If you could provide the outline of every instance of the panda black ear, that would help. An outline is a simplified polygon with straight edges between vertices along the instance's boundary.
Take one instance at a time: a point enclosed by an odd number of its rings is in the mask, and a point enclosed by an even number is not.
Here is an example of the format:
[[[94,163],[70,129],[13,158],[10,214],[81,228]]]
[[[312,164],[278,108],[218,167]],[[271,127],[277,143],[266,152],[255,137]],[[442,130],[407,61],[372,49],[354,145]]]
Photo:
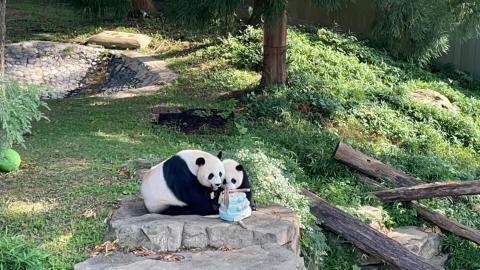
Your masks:
[[[217,156],[220,160],[222,158],[222,154],[223,154],[221,150],[217,155]]]
[[[239,171],[243,171],[243,166],[239,164],[239,165],[236,166],[236,170]]]
[[[203,157],[199,157],[198,159],[197,157],[196,164],[196,165],[200,166],[204,165],[206,161],[205,160]]]

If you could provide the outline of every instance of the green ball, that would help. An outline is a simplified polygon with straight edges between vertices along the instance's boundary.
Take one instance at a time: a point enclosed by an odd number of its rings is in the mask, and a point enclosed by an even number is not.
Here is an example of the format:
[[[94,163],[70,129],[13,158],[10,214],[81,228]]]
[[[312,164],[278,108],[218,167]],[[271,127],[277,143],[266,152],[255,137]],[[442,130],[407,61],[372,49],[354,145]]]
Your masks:
[[[7,149],[0,152],[0,171],[9,172],[16,171],[19,167],[21,162],[21,158],[20,156],[15,150],[11,149]]]

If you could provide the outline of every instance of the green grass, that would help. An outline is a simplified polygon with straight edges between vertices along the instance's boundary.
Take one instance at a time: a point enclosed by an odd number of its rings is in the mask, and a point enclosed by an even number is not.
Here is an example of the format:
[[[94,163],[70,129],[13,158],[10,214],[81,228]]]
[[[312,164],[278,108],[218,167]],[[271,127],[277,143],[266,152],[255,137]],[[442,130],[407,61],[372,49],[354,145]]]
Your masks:
[[[478,98],[478,84],[459,81],[448,83],[444,74],[437,75],[409,64],[394,61],[385,53],[370,48],[352,37],[339,35],[325,30],[318,31],[289,29],[289,84],[285,88],[266,89],[264,93],[254,93],[260,78],[261,55],[260,30],[250,29],[239,36],[227,37],[218,44],[210,44],[208,36],[192,39],[196,32],[171,31],[172,26],[160,26],[151,21],[137,29],[126,23],[95,23],[84,21],[69,6],[46,5],[43,13],[32,0],[21,0],[11,4],[19,17],[31,17],[17,26],[11,25],[12,40],[29,39],[39,29],[54,32],[59,40],[84,40],[85,34],[104,29],[115,29],[153,34],[156,42],[147,52],[156,51],[181,77],[172,85],[155,94],[115,100],[83,97],[48,102],[51,110],[46,112],[50,121],[35,122],[32,135],[26,136],[26,149],[19,149],[25,161],[20,172],[0,176],[0,228],[8,227],[9,234],[20,234],[46,252],[52,269],[70,269],[72,265],[88,256],[94,246],[101,243],[106,218],[117,200],[124,195],[138,192],[138,182],[120,177],[116,169],[126,160],[141,158],[153,159],[166,157],[184,148],[198,148],[213,152],[224,151],[227,156],[243,159],[256,179],[273,177],[281,171],[280,180],[307,186],[325,199],[349,211],[363,205],[380,205],[379,201],[368,194],[370,190],[357,181],[354,173],[330,158],[336,144],[340,139],[367,153],[426,181],[439,181],[453,179],[474,179],[480,177],[480,102]],[[190,107],[219,108],[236,112],[236,126],[221,130],[184,134],[173,128],[149,125],[150,108],[159,103]],[[444,250],[450,252],[447,269],[475,269],[480,267],[480,248],[446,232],[443,242]],[[329,250],[324,263],[324,269],[358,269],[359,256],[350,245],[343,243],[334,236],[328,235]],[[472,206],[443,199],[422,202],[469,226],[480,229],[480,215]],[[428,88],[442,93],[460,108],[459,112],[448,112],[413,102],[408,96],[408,92],[420,88]],[[427,223],[416,218],[413,212],[400,205],[385,206],[386,227]],[[242,91],[249,94],[238,100],[224,98],[224,93]],[[288,204],[302,213],[301,199]],[[96,217],[83,217],[83,212],[91,208],[97,213]],[[468,197],[472,205],[478,205],[478,197]],[[314,247],[307,236],[303,238],[304,244]],[[69,27],[76,24],[80,26],[73,32]],[[318,240],[321,233],[313,231]],[[322,243],[317,251],[325,250]]]

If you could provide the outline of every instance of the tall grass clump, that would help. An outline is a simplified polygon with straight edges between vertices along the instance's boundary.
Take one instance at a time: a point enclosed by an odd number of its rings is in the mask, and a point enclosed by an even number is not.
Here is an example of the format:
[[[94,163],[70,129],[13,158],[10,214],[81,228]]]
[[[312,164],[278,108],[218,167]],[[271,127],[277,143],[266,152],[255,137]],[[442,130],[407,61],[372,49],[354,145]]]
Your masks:
[[[26,240],[20,236],[15,236],[10,234],[6,232],[0,232],[0,270],[47,270],[51,269],[49,262],[49,254],[45,251],[39,248],[34,244]]]

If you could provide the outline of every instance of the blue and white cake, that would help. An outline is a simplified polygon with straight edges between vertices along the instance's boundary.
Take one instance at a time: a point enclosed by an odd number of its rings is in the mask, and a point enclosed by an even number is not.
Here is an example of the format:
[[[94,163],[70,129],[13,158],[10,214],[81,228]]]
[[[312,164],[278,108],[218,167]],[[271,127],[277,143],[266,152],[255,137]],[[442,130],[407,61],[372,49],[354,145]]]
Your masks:
[[[244,192],[229,193],[228,205],[226,205],[224,200],[220,204],[219,214],[221,219],[228,221],[239,221],[250,216],[252,212],[250,205],[250,203],[247,198]]]

